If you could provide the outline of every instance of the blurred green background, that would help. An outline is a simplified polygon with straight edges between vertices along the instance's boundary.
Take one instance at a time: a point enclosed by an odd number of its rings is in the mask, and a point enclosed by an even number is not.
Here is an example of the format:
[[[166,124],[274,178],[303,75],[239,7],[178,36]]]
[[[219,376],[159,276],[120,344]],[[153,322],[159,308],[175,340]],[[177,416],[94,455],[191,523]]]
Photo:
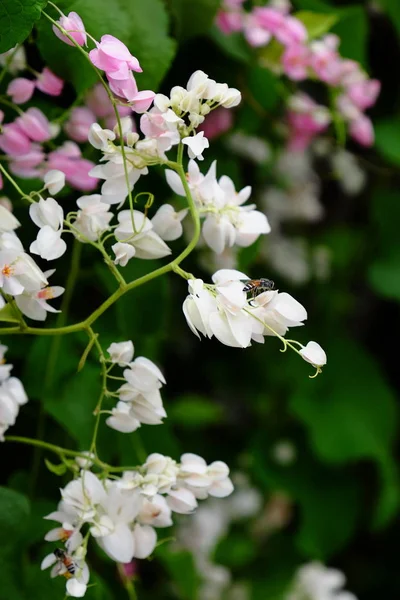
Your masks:
[[[162,452],[177,459],[182,452],[196,452],[209,461],[221,459],[260,493],[258,507],[250,517],[232,521],[212,551],[211,561],[231,570],[233,584],[219,598],[241,600],[236,581],[245,587],[251,600],[281,600],[297,566],[315,559],[345,571],[348,588],[361,600],[400,597],[400,579],[398,566],[400,485],[398,466],[398,348],[400,285],[399,203],[400,161],[399,65],[400,7],[398,0],[353,3],[321,0],[297,0],[294,8],[339,15],[333,30],[341,37],[341,54],[360,61],[372,77],[382,81],[382,92],[372,113],[376,134],[376,146],[366,151],[349,141],[348,147],[365,182],[356,193],[346,194],[331,161],[338,147],[333,133],[325,135],[325,149],[310,150],[308,160],[319,187],[317,197],[324,215],[314,222],[296,217],[280,224],[281,237],[299,242],[304,255],[298,267],[293,266],[293,257],[271,260],[273,238],[260,241],[238,254],[238,267],[252,277],[272,277],[280,290],[293,294],[308,309],[309,323],[298,334],[299,341],[317,340],[327,352],[329,362],[318,379],[309,379],[310,367],[290,351],[281,355],[279,341],[271,338],[244,351],[192,336],[180,309],[187,292],[184,280],[171,275],[154,281],[122,298],[96,325],[104,349],[113,341],[133,339],[136,355],[145,355],[161,366],[168,382],[162,394],[168,417],[162,427],[143,426],[138,433],[123,435],[102,426],[98,450],[105,461],[129,465],[140,459],[141,452]],[[234,129],[213,141],[201,169],[217,159],[218,173],[231,175],[237,188],[252,184],[254,201],[264,209],[269,190],[287,186],[277,168],[284,144],[279,125],[282,121],[282,80],[257,63],[256,57],[239,37],[225,38],[211,25],[219,5],[216,0],[119,1],[115,0],[64,0],[58,4],[65,10],[78,10],[94,37],[106,32],[121,37],[145,65],[138,85],[168,91],[174,85],[183,85],[196,68],[243,91],[243,102],[234,113]],[[71,448],[88,449],[99,381],[97,364],[89,362],[78,376],[76,366],[87,340],[79,334],[58,339],[15,336],[0,339],[10,347],[8,357],[32,401],[23,409],[11,434],[33,436]],[[2,484],[10,489],[0,493],[0,600],[44,600],[63,597],[63,581],[53,581],[38,568],[48,549],[42,538],[49,526],[41,517],[55,509],[61,488],[70,477],[51,473],[43,463],[46,453],[9,443],[2,446]],[[137,590],[140,600],[197,600],[200,581],[191,553],[175,543],[160,545],[151,561],[139,561]],[[70,83],[66,94],[56,107],[45,106],[56,113],[93,84],[92,75],[74,64],[70,50],[54,39],[46,22],[40,21],[26,45],[31,64],[36,67],[46,61]],[[107,271],[89,247],[84,246],[72,303],[65,317],[70,324],[88,315],[114,288]],[[88,600],[118,600],[126,597],[113,563],[94,547],[89,557],[97,585],[87,591]],[[165,183],[162,170],[154,169],[151,177],[143,178],[136,189],[155,193],[155,207],[168,200],[180,205]],[[252,154],[243,157],[244,142],[234,145],[231,134],[237,132],[262,139],[268,144],[266,159],[256,163]],[[182,266],[207,280],[214,269],[210,255],[195,252]],[[13,200],[27,240],[32,239],[34,227],[10,188],[3,191]],[[156,267],[152,261],[132,261],[123,272],[128,281]],[[56,284],[65,284],[71,258],[68,254],[59,261]],[[65,207],[81,194],[73,190],[62,200]],[[290,191],[294,200],[301,191],[295,181]],[[173,252],[180,252],[183,240],[172,243]]]

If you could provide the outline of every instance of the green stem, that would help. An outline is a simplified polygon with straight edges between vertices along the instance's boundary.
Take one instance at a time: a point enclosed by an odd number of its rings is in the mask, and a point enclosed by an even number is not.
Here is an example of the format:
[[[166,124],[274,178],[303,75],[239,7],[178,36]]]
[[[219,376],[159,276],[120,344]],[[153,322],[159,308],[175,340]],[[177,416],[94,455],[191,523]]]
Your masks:
[[[0,162],[0,170],[3,174],[10,182],[17,191],[21,196],[23,198],[27,200],[31,203],[34,201],[29,197],[29,196],[25,194],[8,172]]]

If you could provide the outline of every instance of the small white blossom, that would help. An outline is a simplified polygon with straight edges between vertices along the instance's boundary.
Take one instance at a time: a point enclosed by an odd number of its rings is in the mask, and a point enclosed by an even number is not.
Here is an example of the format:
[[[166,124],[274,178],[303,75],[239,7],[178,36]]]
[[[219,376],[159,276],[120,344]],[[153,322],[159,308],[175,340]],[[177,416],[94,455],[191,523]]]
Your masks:
[[[109,210],[109,204],[103,202],[101,194],[94,194],[80,197],[77,201],[79,209],[77,217],[73,225],[78,231],[76,237],[82,241],[86,238],[91,241],[96,241],[108,228],[113,215]]]
[[[300,350],[300,353],[305,361],[306,361],[317,367],[321,367],[325,365],[327,361],[327,357],[325,352],[319,344],[313,341],[309,341],[307,345]]]
[[[88,137],[89,142],[94,148],[105,151],[109,150],[110,142],[114,141],[116,137],[115,133],[108,129],[104,129],[97,123],[93,123],[90,127]]]
[[[65,175],[62,171],[54,169],[55,170],[50,170],[45,174],[44,179],[45,186],[44,187],[48,190],[50,194],[54,195],[61,191],[65,185]]]
[[[188,146],[188,154],[190,159],[194,159],[203,160],[204,158],[202,154],[204,150],[209,147],[209,143],[208,139],[204,135],[203,131],[193,136],[183,138],[182,141],[183,144]]]
[[[115,342],[110,345],[107,350],[113,363],[117,363],[119,366],[123,367],[132,361],[134,353],[134,347],[132,341],[128,341],[122,342],[117,343]]]
[[[134,246],[126,243],[120,242],[115,243],[117,244],[112,245],[112,249],[115,255],[114,263],[123,267],[126,266],[130,259],[135,256],[136,251]]]
[[[2,205],[0,205],[0,232],[7,232],[12,231],[19,227],[20,223],[12,213],[12,212]]]
[[[181,221],[186,217],[189,209],[184,209],[180,211],[176,212],[174,208],[169,204],[164,204],[159,208],[154,216],[151,220],[153,226],[153,230],[165,241],[173,241],[181,237],[183,230]]]

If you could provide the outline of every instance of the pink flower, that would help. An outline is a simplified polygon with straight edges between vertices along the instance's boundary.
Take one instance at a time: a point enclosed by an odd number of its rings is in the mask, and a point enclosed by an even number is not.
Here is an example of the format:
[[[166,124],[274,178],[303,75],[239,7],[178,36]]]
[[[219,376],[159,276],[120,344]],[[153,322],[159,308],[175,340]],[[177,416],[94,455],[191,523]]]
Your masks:
[[[302,44],[307,40],[308,36],[307,31],[303,23],[294,17],[285,15],[281,26],[276,30],[275,35],[278,40],[279,41],[286,46],[293,44]]]
[[[75,41],[79,46],[87,45],[87,38],[85,28],[82,20],[79,15],[75,12],[70,12],[67,16],[63,15],[57,22]],[[56,25],[53,25],[53,30],[56,36],[61,40],[70,46],[74,46],[73,42],[65,35],[60,31]]]
[[[135,57],[131,55],[127,47],[118,39],[111,35],[105,35],[101,37],[101,42],[97,44],[97,48],[93,50],[89,53],[89,57],[92,63],[98,68],[104,71],[114,79],[127,79],[130,70],[141,72],[142,70],[138,61]]]
[[[243,16],[241,12],[227,12],[222,10],[218,12],[216,19],[216,24],[219,29],[226,35],[236,32],[241,31],[243,22]]]
[[[40,170],[36,168],[44,161],[45,155],[40,144],[31,144],[31,148],[29,152],[23,155],[13,157],[13,160],[9,164],[9,168],[12,173],[23,178],[29,178],[40,177]]]
[[[347,90],[347,94],[355,106],[361,110],[364,110],[374,105],[380,92],[381,86],[380,81],[372,79],[370,80],[366,80],[354,83],[349,86]]]
[[[41,142],[48,141],[51,137],[50,125],[48,120],[40,110],[36,108],[29,108],[24,114],[16,119],[16,122],[24,133],[32,140],[36,142]]]
[[[311,142],[315,135],[325,130],[328,126],[331,120],[330,113],[326,108],[315,103],[307,94],[299,93],[291,97],[289,101],[289,110],[287,116],[287,121],[290,131],[289,150],[304,150]]]
[[[0,147],[4,152],[13,156],[18,156],[23,155],[29,152],[31,148],[31,142],[30,140],[16,123],[13,123],[4,125],[2,133],[0,136]]]
[[[130,71],[128,73],[128,77],[125,79],[115,79],[106,73],[110,88],[114,94],[131,102],[137,94],[138,90],[136,82]]]
[[[280,28],[283,27],[284,22],[286,17],[282,12],[274,8],[262,7],[258,7],[253,10],[253,14],[257,19],[259,25],[263,27],[272,34],[275,35]]]
[[[139,114],[146,112],[150,107],[152,103],[155,96],[154,92],[150,90],[142,90],[135,95],[131,101],[132,109],[135,112]]]
[[[337,85],[341,80],[343,72],[343,62],[340,56],[335,49],[328,43],[326,43],[326,39],[336,38],[336,36],[328,36],[324,40],[316,42],[311,45],[310,62],[310,66],[320,80],[331,85]]]
[[[205,135],[208,139],[212,139],[219,136],[228,131],[232,128],[233,124],[233,115],[231,110],[226,109],[222,107],[219,107],[207,115],[204,122],[200,126],[197,131],[203,131]]]
[[[63,80],[57,76],[49,69],[46,66],[38,77],[36,83],[36,87],[42,92],[52,96],[58,96],[61,94],[64,84]]]
[[[47,163],[46,172],[54,169],[62,171],[65,175],[67,183],[79,190],[84,191],[92,191],[97,187],[98,179],[89,175],[89,171],[96,166],[91,161],[82,158],[79,147],[73,142],[65,142],[61,147],[49,154]]]
[[[90,109],[85,107],[76,107],[71,112],[68,120],[64,126],[64,130],[69,137],[74,141],[83,143],[87,141],[90,127],[92,123],[96,122],[96,117]]]
[[[306,46],[297,44],[287,47],[282,57],[282,66],[285,74],[291,79],[295,81],[303,80],[307,78],[307,70],[309,58],[309,50]]]
[[[368,147],[372,146],[374,142],[374,132],[372,123],[370,119],[364,115],[360,115],[358,118],[350,122],[349,128],[349,132],[352,138],[362,145]]]
[[[20,77],[22,78],[17,78],[10,82],[7,89],[7,95],[11,96],[12,100],[15,104],[22,104],[30,100],[34,92],[35,86],[35,82],[31,80]]]
[[[259,21],[255,13],[251,13],[247,14],[244,20],[244,34],[249,44],[254,47],[260,47],[266,45],[271,39],[271,34]]]

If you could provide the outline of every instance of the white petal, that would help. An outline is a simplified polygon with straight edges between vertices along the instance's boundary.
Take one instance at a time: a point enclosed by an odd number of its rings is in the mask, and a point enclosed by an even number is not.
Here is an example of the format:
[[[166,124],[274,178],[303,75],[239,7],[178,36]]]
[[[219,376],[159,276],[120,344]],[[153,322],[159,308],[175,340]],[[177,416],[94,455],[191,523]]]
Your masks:
[[[157,535],[153,527],[146,525],[141,525],[137,524],[134,529],[133,534],[134,544],[135,548],[134,555],[137,558],[142,559],[146,558],[151,555],[156,545],[157,539]]]
[[[127,563],[131,561],[134,555],[134,540],[129,526],[123,523],[117,524],[113,533],[102,538],[102,546],[108,556],[117,562]]]

